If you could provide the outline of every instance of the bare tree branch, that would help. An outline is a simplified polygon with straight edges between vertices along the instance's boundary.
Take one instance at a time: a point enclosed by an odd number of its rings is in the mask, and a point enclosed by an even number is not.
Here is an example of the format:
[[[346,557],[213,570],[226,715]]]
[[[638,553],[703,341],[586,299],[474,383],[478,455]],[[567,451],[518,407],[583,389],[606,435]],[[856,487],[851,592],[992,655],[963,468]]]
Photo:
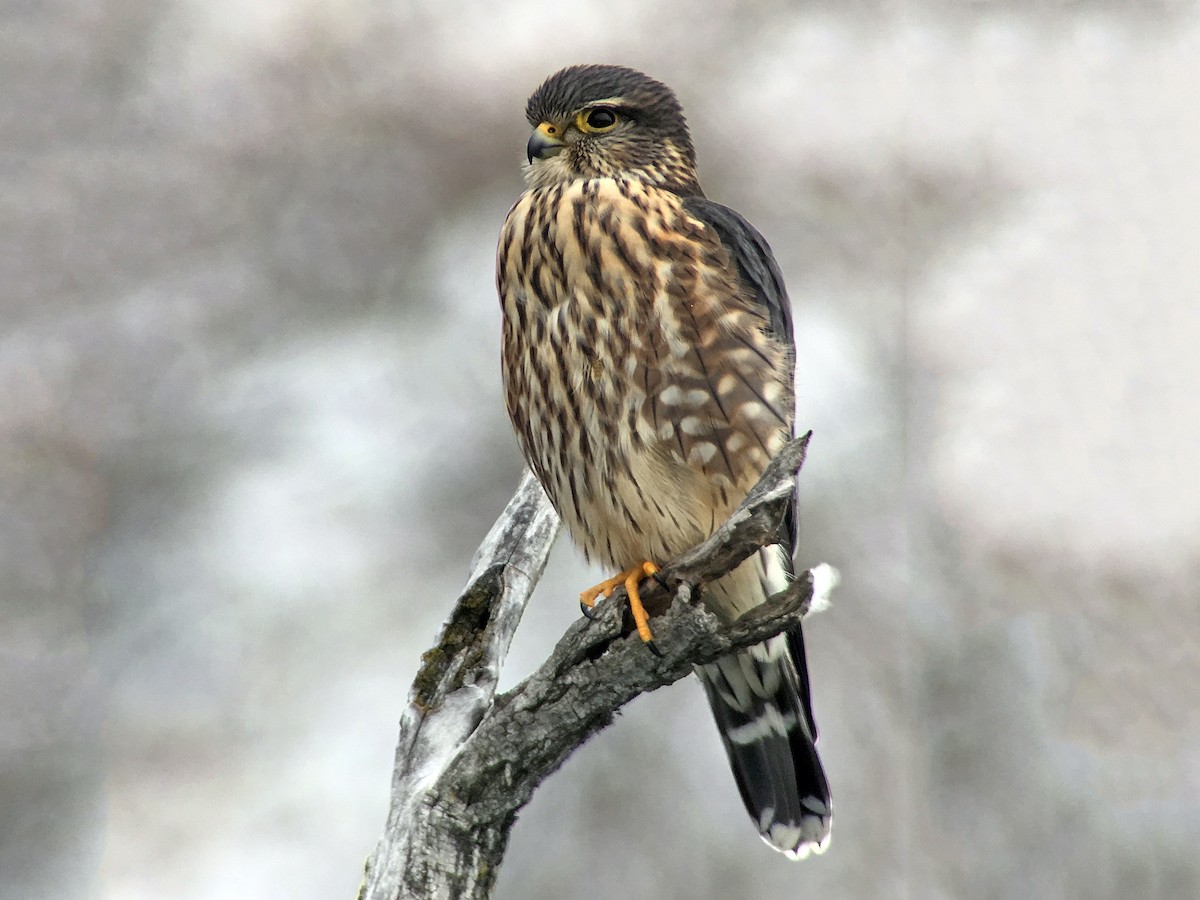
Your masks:
[[[368,862],[359,900],[407,898],[489,898],[516,814],[538,785],[589,737],[609,723],[617,709],[637,695],[681,679],[699,664],[766,639],[799,623],[817,597],[830,591],[836,579],[827,565],[802,573],[790,587],[729,626],[690,601],[697,587],[727,573],[762,546],[777,541],[810,435],[804,435],[784,447],[741,506],[709,539],[662,569],[673,596],[659,589],[645,591],[646,602],[670,607],[652,623],[661,657],[654,657],[627,628],[623,590],[598,606],[595,620],[582,619],[570,627],[543,666],[509,692],[495,697],[498,672],[525,603],[541,573],[558,528],[557,518],[537,483],[528,475],[476,555],[470,578],[435,647],[426,654],[401,725],[393,779],[391,807],[385,832]]]

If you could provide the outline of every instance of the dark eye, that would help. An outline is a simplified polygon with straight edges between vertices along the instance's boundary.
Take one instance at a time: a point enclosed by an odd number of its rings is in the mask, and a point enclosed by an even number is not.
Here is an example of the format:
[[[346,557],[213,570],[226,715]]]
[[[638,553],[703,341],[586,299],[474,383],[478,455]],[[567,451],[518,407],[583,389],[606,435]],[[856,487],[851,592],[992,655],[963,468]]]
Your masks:
[[[602,107],[591,110],[588,114],[585,121],[588,127],[593,130],[600,131],[607,130],[613,127],[617,122],[617,115],[613,110]]]

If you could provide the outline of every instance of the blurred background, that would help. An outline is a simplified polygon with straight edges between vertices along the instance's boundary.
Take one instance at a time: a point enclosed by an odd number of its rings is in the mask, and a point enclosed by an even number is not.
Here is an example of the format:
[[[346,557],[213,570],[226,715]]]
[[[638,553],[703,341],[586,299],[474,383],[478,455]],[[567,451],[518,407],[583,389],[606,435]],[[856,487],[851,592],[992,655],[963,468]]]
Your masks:
[[[418,662],[462,583],[470,557],[517,483],[522,464],[501,404],[492,262],[498,227],[521,188],[525,97],[552,70],[580,61],[633,64],[675,87],[691,119],[707,194],[745,213],[772,241],[797,307],[800,426],[816,430],[802,479],[802,564],[835,563],[844,585],[808,630],[822,748],[838,804],[832,847],[823,858],[792,864],[762,846],[744,812],[695,680],[641,698],[544,785],[517,824],[497,895],[503,898],[1175,898],[1200,896],[1200,355],[1200,15],[1194,3],[1146,0],[674,3],[627,0],[508,2],[6,0],[0,23],[0,891],[6,898],[352,898],[385,818],[397,721]],[[599,578],[562,542],[514,644],[505,684],[530,672],[577,614],[576,591]]]

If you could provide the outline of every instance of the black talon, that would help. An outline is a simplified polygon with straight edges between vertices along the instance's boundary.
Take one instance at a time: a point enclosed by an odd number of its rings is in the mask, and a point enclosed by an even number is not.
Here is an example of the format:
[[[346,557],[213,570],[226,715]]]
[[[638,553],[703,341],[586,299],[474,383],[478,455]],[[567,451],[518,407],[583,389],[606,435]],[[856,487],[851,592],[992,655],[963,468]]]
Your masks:
[[[649,640],[644,642],[645,647],[654,655],[657,657],[662,658],[663,654],[657,647],[653,640]]]
[[[671,589],[666,580],[658,570],[652,574],[652,576],[665,593],[671,594]]]
[[[597,614],[592,606],[590,607],[580,600],[580,606],[583,616],[590,620],[594,620]]]

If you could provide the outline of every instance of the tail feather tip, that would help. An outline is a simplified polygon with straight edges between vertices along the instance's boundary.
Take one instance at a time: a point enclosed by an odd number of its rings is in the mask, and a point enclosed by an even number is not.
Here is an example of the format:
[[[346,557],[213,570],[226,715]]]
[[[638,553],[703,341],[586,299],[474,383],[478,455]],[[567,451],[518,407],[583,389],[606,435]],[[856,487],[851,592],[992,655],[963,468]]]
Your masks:
[[[815,815],[803,817],[798,824],[775,821],[772,809],[765,810],[760,819],[760,835],[766,843],[791,859],[802,860],[810,856],[823,854],[829,845],[831,834],[831,811],[826,803],[815,797],[810,797],[802,801],[806,808],[813,808]]]

